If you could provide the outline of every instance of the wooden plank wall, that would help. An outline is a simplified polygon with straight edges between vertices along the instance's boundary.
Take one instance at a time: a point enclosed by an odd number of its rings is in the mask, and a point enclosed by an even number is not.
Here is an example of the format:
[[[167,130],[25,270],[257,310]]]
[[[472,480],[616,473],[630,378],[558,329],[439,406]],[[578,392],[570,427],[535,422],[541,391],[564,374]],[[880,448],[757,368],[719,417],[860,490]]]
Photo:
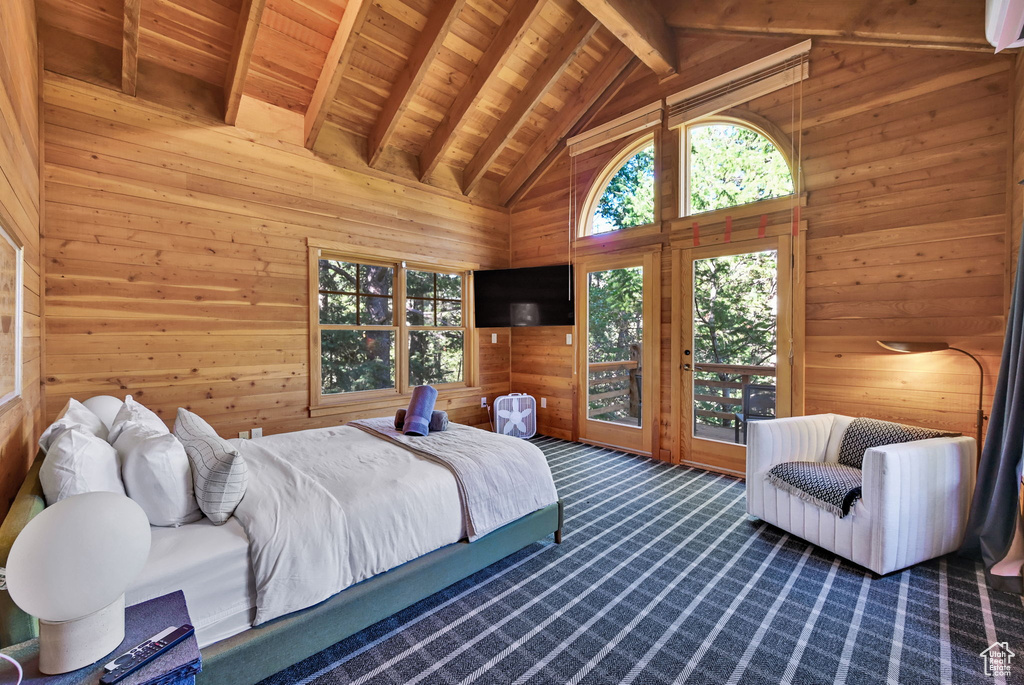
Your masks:
[[[272,433],[340,423],[361,415],[358,410],[313,421],[308,416],[308,351],[307,238],[350,244],[363,252],[398,251],[409,259],[477,262],[493,269],[508,263],[508,212],[371,171],[364,173],[330,164],[301,146],[132,98],[48,72],[44,85],[46,136],[46,229],[47,417],[52,417],[68,397],[131,393],[171,422],[177,406],[191,407],[226,436],[258,425]],[[481,351],[483,391],[441,405],[460,423],[487,424],[478,395],[494,396],[508,392],[508,329],[488,330]],[[499,332],[499,344],[490,345],[490,332]]]
[[[24,265],[23,360],[22,397],[0,414],[0,514],[5,514],[36,452],[35,445],[40,429],[42,403],[40,382],[41,360],[41,325],[39,228],[40,224],[40,192],[39,169],[40,158],[39,73],[34,0],[6,0],[0,4],[0,148],[0,223],[24,245]]]
[[[1012,209],[1009,230],[1010,239],[1007,246],[1008,255],[1007,272],[1007,296],[1016,271],[1024,222],[1024,186],[1018,184],[1024,179],[1024,53],[1018,52],[1014,63],[1013,82],[1013,148],[1012,173],[1008,181]]]
[[[806,413],[841,412],[953,429],[973,434],[978,376],[970,360],[952,352],[913,356],[888,354],[876,345],[876,339],[944,340],[981,356],[990,389],[997,373],[1003,326],[1011,123],[1011,57],[937,51],[816,43],[810,56],[811,76],[803,85],[803,130],[799,125],[799,103],[788,88],[750,103],[744,108],[802,140],[807,207],[802,212],[807,225],[806,358]],[[684,64],[679,76],[664,82],[642,76],[626,85],[595,121],[595,125],[791,44],[794,40],[723,38],[679,35]],[[570,167],[564,155],[512,211],[512,266],[530,266],[565,261]],[[667,405],[671,374],[667,366],[672,294],[667,249],[663,261],[663,328],[661,434],[663,447],[669,446],[673,419]],[[581,158],[576,187],[577,197],[585,196],[592,173],[616,151],[602,148],[596,158]],[[675,207],[674,160],[661,161],[662,207]],[[632,242],[685,245],[686,227],[664,223],[661,235]],[[558,376],[536,392],[550,392],[566,379]],[[513,351],[513,381],[519,373]]]

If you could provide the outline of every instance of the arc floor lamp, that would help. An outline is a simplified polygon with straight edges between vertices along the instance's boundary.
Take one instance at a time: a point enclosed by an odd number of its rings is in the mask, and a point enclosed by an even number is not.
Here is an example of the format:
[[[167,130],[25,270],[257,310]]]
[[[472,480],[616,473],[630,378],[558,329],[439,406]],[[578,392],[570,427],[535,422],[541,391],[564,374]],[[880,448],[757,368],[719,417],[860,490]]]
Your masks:
[[[888,350],[901,353],[924,353],[949,350],[959,352],[971,358],[977,366],[979,371],[979,388],[976,431],[977,449],[979,456],[981,451],[984,421],[985,417],[983,408],[984,394],[984,370],[979,360],[972,354],[960,348],[952,347],[946,342],[913,342],[891,341],[876,341],[878,345]]]

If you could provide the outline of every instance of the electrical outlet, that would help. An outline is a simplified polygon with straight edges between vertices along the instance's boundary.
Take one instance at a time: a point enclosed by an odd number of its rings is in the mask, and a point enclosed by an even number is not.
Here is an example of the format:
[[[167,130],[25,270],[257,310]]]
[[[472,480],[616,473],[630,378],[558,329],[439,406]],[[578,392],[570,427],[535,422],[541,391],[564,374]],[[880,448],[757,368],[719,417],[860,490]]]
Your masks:
[[[257,427],[252,429],[251,433],[251,437],[255,439],[255,438],[259,438],[263,437],[263,431],[262,427]]]
[[[496,333],[492,333],[491,336],[491,343],[495,345],[498,341],[497,339],[498,337]]]
[[[573,334],[570,333],[566,334],[566,345],[572,345],[572,335]]]
[[[547,406],[546,398],[542,396],[541,401],[541,408],[546,408]]]
[[[238,435],[239,439],[249,439],[250,437],[250,432],[248,431],[240,431]]]
[[[488,406],[487,403],[487,397],[481,397],[481,399],[480,404],[481,408],[485,408]]]

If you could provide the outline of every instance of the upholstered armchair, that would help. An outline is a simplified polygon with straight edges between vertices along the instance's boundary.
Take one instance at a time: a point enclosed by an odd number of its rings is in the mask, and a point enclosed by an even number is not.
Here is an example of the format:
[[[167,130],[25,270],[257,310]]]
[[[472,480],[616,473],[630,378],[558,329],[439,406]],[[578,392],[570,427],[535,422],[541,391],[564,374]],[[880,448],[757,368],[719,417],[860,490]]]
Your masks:
[[[976,440],[968,437],[942,437],[866,449],[861,467],[862,491],[844,516],[834,513],[769,482],[768,470],[784,462],[836,463],[843,435],[853,418],[834,414],[764,420],[749,425],[747,453],[746,490],[748,513],[877,573],[886,574],[955,550],[961,545],[974,488],[976,471]]]

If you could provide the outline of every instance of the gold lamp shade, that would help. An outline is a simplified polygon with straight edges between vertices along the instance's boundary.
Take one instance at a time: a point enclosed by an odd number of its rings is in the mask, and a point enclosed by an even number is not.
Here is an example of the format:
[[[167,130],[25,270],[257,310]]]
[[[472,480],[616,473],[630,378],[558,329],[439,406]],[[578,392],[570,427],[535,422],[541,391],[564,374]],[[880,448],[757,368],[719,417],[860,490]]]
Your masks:
[[[915,342],[893,341],[876,341],[879,346],[891,351],[905,353],[920,353],[940,351],[950,349],[948,343],[944,342]]]

